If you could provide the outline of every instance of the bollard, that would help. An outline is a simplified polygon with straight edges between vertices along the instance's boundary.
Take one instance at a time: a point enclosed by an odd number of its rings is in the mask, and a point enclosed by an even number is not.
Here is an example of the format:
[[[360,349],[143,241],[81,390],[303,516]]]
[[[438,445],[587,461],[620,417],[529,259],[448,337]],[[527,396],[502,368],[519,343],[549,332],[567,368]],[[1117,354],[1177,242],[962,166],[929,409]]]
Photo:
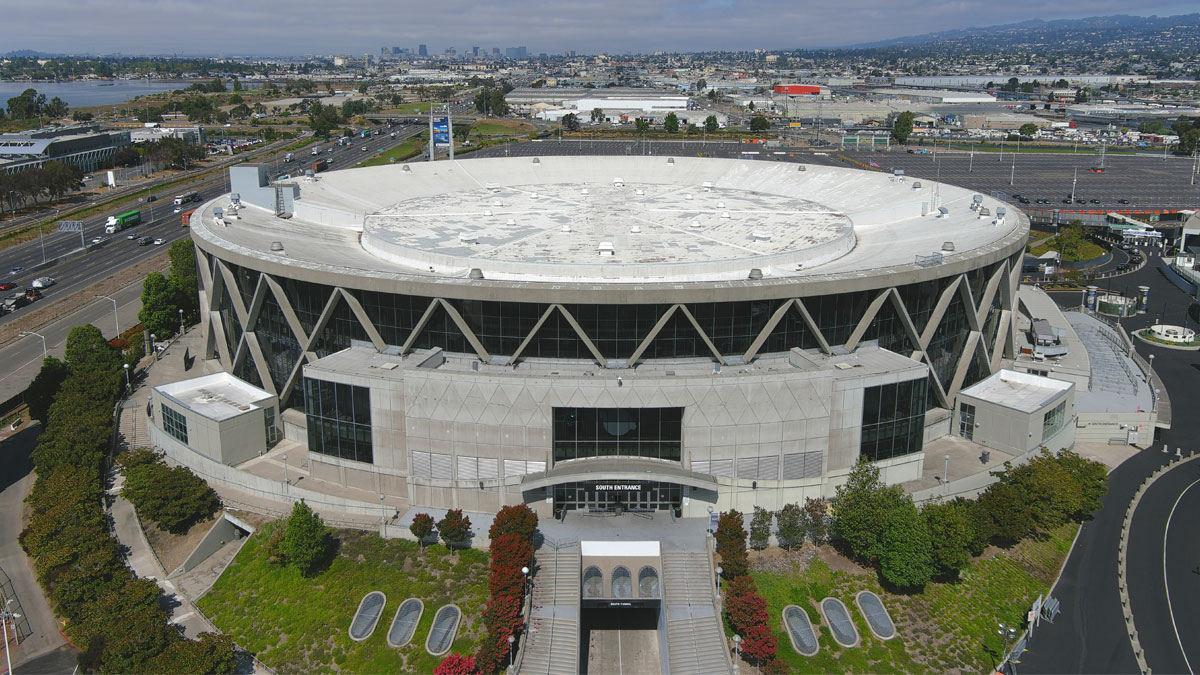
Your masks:
[[[1176,447],[1176,457],[1182,458],[1182,451],[1180,447]]]
[[[1162,450],[1162,451],[1164,454],[1168,452],[1168,448],[1167,444],[1164,443]]]

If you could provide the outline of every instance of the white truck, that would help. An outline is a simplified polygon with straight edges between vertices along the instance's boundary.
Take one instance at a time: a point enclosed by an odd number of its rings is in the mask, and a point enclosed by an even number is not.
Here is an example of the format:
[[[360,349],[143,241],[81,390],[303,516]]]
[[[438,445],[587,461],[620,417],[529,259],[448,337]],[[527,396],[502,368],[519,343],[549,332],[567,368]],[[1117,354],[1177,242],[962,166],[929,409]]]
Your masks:
[[[290,152],[289,152],[285,154],[284,159],[285,162],[290,162],[294,161],[295,157],[294,153]]]
[[[202,200],[201,195],[197,192],[193,192],[180,195],[175,197],[172,203],[176,206],[181,206],[194,201],[198,202]]]

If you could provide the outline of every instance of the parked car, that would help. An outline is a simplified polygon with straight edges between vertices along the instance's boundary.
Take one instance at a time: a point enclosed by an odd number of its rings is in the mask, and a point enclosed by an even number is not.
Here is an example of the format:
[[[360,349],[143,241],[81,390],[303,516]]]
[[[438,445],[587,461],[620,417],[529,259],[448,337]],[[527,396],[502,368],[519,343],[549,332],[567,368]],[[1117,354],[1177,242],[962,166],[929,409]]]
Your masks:
[[[35,288],[48,288],[52,286],[56,283],[55,279],[51,277],[39,277],[32,282],[32,286]]]

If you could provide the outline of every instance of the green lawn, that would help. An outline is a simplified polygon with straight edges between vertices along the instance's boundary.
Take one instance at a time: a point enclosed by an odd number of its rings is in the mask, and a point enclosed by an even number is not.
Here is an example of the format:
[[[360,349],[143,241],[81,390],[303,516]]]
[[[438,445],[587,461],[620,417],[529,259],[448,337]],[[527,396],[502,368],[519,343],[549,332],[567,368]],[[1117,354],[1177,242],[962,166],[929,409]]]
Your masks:
[[[1041,541],[1029,540],[974,561],[957,584],[929,584],[922,594],[899,595],[883,591],[875,574],[854,574],[833,570],[817,557],[804,568],[789,573],[752,571],[761,595],[767,600],[771,624],[779,644],[779,657],[787,662],[793,673],[839,673],[988,672],[995,667],[984,642],[995,634],[997,622],[1018,626],[1035,597],[1046,593],[1070,547],[1078,525],[1069,524],[1050,533]],[[827,595],[840,599],[849,609],[861,638],[860,646],[843,650],[832,639],[828,628],[822,625],[818,604]],[[806,610],[818,634],[820,649],[812,658],[795,653],[780,620],[783,607],[793,603]],[[898,629],[898,636],[886,642],[873,637],[853,600],[859,590],[871,590],[879,594]]]
[[[412,138],[382,153],[376,153],[368,159],[359,163],[354,167],[368,167],[389,164],[393,158],[398,162],[408,159],[421,153],[428,143],[427,138],[424,135]]]
[[[1087,260],[1105,255],[1107,252],[1103,247],[1089,240],[1085,240],[1082,244],[1077,255],[1073,256],[1062,255],[1063,262],[1075,262],[1083,260]],[[1055,238],[1051,237],[1042,241],[1038,246],[1032,248],[1030,252],[1034,255],[1041,255],[1050,250],[1061,251],[1059,248]]]
[[[402,540],[384,540],[373,534],[347,530],[335,531],[342,546],[329,569],[313,578],[302,578],[296,569],[268,563],[264,545],[277,523],[270,523],[252,537],[199,605],[221,630],[280,674],[338,671],[356,673],[410,672],[430,673],[440,660],[427,654],[423,646],[437,608],[454,602],[464,613],[452,651],[473,655],[483,630],[480,615],[487,599],[488,553],[470,549],[452,554],[438,544],[419,551],[417,544]],[[389,648],[385,637],[397,607],[409,597],[422,598],[426,607],[410,644],[401,650]],[[346,630],[362,597],[373,589],[385,592],[387,603],[375,632],[364,642],[352,642]]]
[[[484,121],[478,121],[471,125],[470,130],[472,134],[485,135],[511,135],[526,136],[529,132],[535,130],[534,126],[523,123],[504,123]]]

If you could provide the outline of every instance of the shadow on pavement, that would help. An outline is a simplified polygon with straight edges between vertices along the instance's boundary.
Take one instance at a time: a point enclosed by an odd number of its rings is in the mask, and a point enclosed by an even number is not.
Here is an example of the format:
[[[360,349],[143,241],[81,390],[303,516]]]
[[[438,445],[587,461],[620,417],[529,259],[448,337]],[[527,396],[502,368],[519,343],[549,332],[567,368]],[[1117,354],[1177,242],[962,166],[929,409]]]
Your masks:
[[[38,423],[27,424],[24,429],[0,441],[0,463],[4,467],[0,474],[0,491],[3,491],[29,474],[33,469],[31,454],[36,444],[42,428]]]

